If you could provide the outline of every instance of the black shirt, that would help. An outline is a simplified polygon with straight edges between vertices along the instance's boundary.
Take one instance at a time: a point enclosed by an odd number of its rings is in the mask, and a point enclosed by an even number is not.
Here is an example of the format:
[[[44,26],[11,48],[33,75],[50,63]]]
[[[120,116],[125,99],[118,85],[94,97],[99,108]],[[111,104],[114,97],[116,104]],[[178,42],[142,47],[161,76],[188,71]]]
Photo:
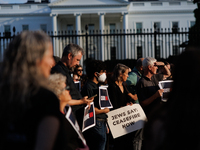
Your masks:
[[[81,94],[80,93],[76,87],[72,77],[71,78],[71,73],[69,69],[60,61],[51,69],[51,73],[53,74],[54,73],[60,73],[67,77],[66,84],[66,85],[70,86],[70,94],[72,98],[72,99],[76,99],[78,100],[82,98]],[[72,106],[72,109],[74,113],[80,108],[82,108],[82,105],[74,105],[76,106]]]
[[[99,109],[100,109],[99,102],[99,85],[90,80],[88,80],[84,86],[81,92],[82,96],[86,96],[90,97],[96,94],[98,95],[94,98],[94,106]],[[103,119],[107,118],[107,115],[104,113],[100,114],[98,114],[97,113],[96,118],[99,118]]]
[[[151,77],[151,81],[148,77],[142,76],[142,78],[138,81],[137,86],[137,93],[139,101],[140,102],[141,102],[152,96],[160,89],[158,85],[159,81],[162,81],[163,79],[163,74],[156,74]],[[161,101],[161,97],[159,97],[152,102],[152,103],[147,106],[146,106],[143,108],[147,116],[154,108],[155,108],[159,105]]]
[[[119,87],[115,82],[111,82],[113,83],[109,84],[108,91],[109,97],[113,106],[113,109],[117,109],[121,107],[126,106],[127,103],[130,102],[129,95],[128,97],[128,92],[123,84],[124,91],[123,94]]]

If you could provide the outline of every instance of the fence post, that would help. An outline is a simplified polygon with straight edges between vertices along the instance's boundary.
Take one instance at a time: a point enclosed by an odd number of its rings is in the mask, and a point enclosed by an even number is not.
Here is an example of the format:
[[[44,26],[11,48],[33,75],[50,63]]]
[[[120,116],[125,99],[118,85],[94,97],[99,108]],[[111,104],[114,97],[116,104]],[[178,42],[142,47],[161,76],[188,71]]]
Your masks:
[[[14,25],[13,30],[13,39],[15,36],[16,29]]]
[[[156,23],[154,23],[154,53],[155,51],[154,55],[156,55],[153,57],[157,59],[157,36],[156,38],[157,35],[156,26],[157,28]]]
[[[85,38],[86,36],[86,61],[88,58],[88,33],[87,29],[88,31],[88,27],[89,26],[85,25],[86,34]]]

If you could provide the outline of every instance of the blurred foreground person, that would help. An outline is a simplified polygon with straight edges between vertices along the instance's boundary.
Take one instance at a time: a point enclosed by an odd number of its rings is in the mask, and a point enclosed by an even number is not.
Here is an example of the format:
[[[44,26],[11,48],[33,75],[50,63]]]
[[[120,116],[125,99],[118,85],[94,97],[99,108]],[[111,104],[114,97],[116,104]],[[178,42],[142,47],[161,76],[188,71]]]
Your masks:
[[[145,150],[190,150],[200,150],[200,127],[197,122],[200,117],[200,112],[199,105],[200,107],[199,93],[200,89],[198,85],[200,84],[199,74],[200,74],[200,49],[191,49],[189,50],[185,50],[177,59],[175,65],[174,76],[173,74],[174,83],[172,87],[172,91],[168,100],[166,104],[154,113],[147,124],[144,131],[145,144],[144,147]],[[189,67],[192,72],[192,78],[186,78],[182,75],[185,74],[185,69]]]
[[[73,119],[75,123],[73,124],[70,123],[70,120],[69,120],[65,117],[66,113],[69,109],[71,109],[69,105],[67,105],[71,99],[71,95],[69,93],[70,89],[68,85],[67,87],[65,83],[66,82],[66,78],[64,75],[60,74],[54,74],[49,76],[49,86],[52,91],[56,94],[60,101],[60,110],[62,113],[62,122],[61,129],[62,127],[63,140],[65,145],[65,149],[68,150],[75,150],[79,149],[84,150],[89,150],[88,146],[85,143],[84,145],[85,140],[83,136],[79,126],[76,120],[72,113],[71,117],[74,117]]]
[[[41,31],[25,31],[16,36],[10,44],[5,52],[4,58],[0,70],[0,119],[0,149],[15,149],[26,150],[39,149],[43,150],[58,149],[62,149],[61,144],[63,138],[59,138],[60,115],[59,106],[59,101],[55,94],[47,89],[47,78],[49,78],[51,66],[54,65],[53,52],[51,40],[46,34]]]

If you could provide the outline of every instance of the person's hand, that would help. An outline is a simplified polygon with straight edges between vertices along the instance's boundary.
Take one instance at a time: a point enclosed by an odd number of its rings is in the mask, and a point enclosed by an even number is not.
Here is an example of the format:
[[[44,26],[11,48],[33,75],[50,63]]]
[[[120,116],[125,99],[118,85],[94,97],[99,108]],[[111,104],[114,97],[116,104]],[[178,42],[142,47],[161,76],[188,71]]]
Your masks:
[[[132,106],[133,104],[134,103],[130,102],[125,105],[129,106],[128,105]]]
[[[104,113],[107,113],[111,110],[108,108],[104,108],[103,111],[104,109]]]
[[[164,91],[164,89],[159,89],[157,92],[157,97],[161,97]]]
[[[83,101],[83,105],[84,104],[90,105],[91,102],[93,102],[94,98],[92,98],[88,99],[88,96],[83,97],[81,100]]]

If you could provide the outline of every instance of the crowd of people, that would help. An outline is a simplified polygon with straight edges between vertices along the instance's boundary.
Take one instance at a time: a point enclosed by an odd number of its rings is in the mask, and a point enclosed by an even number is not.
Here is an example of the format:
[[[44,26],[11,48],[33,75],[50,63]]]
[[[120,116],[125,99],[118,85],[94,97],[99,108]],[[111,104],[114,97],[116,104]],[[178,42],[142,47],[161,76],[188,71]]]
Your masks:
[[[118,63],[113,69],[112,75],[108,81],[105,62],[98,60],[92,60],[87,63],[85,69],[86,75],[83,74],[84,68],[79,64],[85,51],[78,45],[71,43],[65,47],[61,58],[53,56],[53,49],[50,37],[41,31],[24,31],[15,37],[9,44],[0,67],[0,131],[0,149],[16,149],[51,150],[51,149],[60,150],[147,150],[199,149],[199,128],[197,123],[197,119],[200,115],[198,107],[199,102],[198,97],[198,77],[200,70],[198,66],[200,63],[200,51],[194,48],[186,50],[178,57],[175,67],[167,62],[161,62],[152,57],[140,58],[138,59],[135,67],[131,70],[128,66]],[[125,106],[135,104],[140,104],[146,114],[148,121],[143,128],[117,138],[113,138],[107,123],[107,113]],[[84,109],[88,104],[89,108],[92,102],[94,103],[95,118],[96,122],[95,126],[83,132],[81,131],[83,121]],[[101,109],[99,101],[99,87],[106,84],[109,97],[113,107]],[[171,93],[167,102],[160,100],[164,90],[159,88],[158,81],[174,80]],[[192,77],[185,78],[185,68],[190,68]],[[79,81],[81,85],[78,89],[75,83]],[[89,98],[95,95],[97,97]]]

